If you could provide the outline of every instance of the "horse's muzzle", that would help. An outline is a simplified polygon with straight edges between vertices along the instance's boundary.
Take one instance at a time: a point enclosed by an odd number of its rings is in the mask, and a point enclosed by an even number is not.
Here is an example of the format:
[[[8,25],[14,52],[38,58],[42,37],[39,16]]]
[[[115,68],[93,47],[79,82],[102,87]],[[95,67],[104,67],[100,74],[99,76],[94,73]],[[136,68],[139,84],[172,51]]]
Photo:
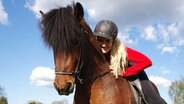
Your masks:
[[[59,88],[54,84],[55,85],[55,89],[56,89],[59,95],[68,95],[72,93],[73,93],[74,87],[72,83],[70,82],[68,82],[65,86],[64,88]]]

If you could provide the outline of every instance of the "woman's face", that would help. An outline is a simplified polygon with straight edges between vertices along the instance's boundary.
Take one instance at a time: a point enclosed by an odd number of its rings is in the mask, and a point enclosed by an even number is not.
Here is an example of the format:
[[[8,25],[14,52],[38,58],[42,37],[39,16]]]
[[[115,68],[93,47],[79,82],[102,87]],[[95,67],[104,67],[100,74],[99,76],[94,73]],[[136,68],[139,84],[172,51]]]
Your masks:
[[[97,40],[99,41],[102,53],[104,54],[109,52],[111,50],[113,41],[112,39],[109,39],[102,37],[97,36]]]

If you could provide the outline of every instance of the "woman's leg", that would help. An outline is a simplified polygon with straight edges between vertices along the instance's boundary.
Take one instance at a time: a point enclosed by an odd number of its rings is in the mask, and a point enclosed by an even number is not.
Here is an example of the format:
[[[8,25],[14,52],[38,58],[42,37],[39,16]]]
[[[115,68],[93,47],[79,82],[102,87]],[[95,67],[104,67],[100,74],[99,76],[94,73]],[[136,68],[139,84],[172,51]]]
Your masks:
[[[144,94],[146,101],[150,104],[167,104],[164,99],[163,99],[155,88],[155,86],[154,88],[151,82],[150,82],[145,72],[144,71],[140,73],[139,72],[138,76],[140,80],[142,88],[142,90]]]

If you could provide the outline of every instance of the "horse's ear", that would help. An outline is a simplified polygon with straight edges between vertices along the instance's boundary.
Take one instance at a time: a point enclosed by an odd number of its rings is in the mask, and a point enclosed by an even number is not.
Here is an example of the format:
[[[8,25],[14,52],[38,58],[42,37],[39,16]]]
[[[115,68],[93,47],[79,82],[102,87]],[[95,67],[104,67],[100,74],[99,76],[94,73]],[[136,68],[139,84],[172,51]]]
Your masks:
[[[74,14],[79,21],[81,21],[83,19],[84,13],[83,6],[78,2],[77,2],[74,9]]]
[[[44,14],[41,10],[39,11],[43,18]]]

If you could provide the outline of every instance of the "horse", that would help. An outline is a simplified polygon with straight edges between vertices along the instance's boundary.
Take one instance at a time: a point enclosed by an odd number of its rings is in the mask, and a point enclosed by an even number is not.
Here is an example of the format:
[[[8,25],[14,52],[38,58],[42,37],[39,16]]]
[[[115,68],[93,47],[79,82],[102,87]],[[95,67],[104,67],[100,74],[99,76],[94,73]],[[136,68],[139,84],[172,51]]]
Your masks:
[[[117,78],[110,72],[112,71],[109,67],[109,63],[107,62],[100,49],[98,42],[93,33],[91,29],[87,23],[84,18],[84,13],[83,6],[79,2],[71,4],[65,7],[61,7],[56,9],[53,9],[46,13],[41,12],[42,16],[40,23],[40,25],[44,42],[53,50],[55,69],[55,73],[54,86],[57,91],[59,95],[68,95],[72,93],[75,87],[74,98],[74,104],[136,104],[130,85],[126,79],[120,76]]]

